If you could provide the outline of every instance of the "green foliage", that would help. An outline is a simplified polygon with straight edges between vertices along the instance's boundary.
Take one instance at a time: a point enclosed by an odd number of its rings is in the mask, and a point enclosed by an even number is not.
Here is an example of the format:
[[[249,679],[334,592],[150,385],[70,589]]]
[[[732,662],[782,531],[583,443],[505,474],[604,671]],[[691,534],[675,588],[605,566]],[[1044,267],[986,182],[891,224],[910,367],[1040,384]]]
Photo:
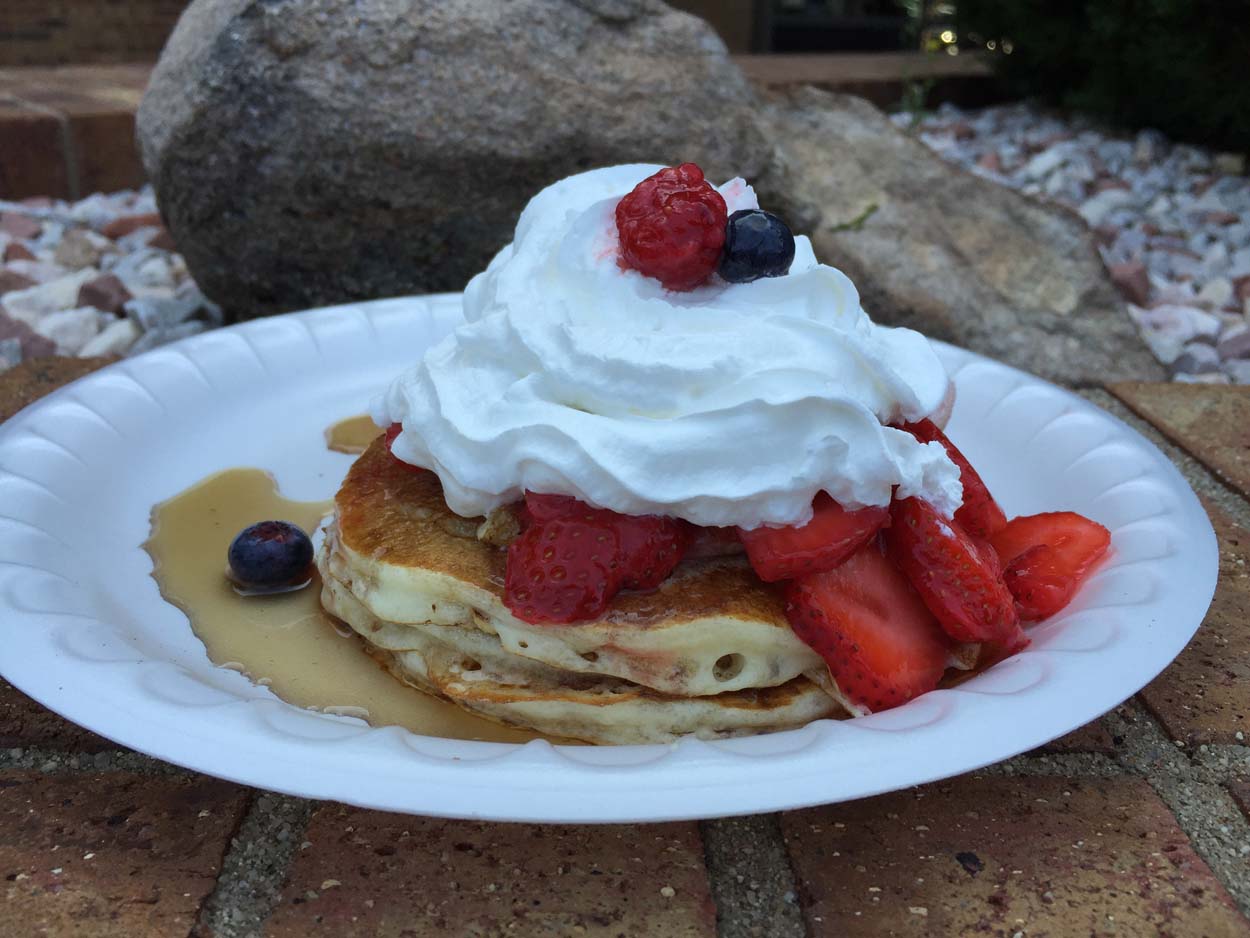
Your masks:
[[[1085,111],[1128,127],[1154,126],[1172,136],[1224,149],[1250,151],[1250,0],[958,0],[959,35],[1011,41],[1012,55],[996,54],[997,66],[1014,93]]]

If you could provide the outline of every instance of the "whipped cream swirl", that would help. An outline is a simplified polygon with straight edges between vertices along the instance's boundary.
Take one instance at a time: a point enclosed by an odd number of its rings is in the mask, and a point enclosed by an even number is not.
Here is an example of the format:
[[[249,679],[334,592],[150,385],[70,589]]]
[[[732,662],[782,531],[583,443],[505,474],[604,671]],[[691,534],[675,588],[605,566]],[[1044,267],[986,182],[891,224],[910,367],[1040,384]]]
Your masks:
[[[465,289],[463,323],[372,404],[379,425],[401,422],[404,429],[392,444],[395,456],[438,473],[450,508],[463,516],[482,515],[531,491],[573,495],[586,503],[628,514],[664,514],[702,525],[791,525],[810,520],[812,500],[820,489],[847,508],[888,504],[897,485],[899,497],[922,496],[949,517],[963,497],[957,470],[938,443],[924,444],[885,423],[924,418],[939,407],[948,377],[925,337],[911,330],[876,326],[861,308],[856,288],[842,272],[817,262],[807,237],[796,237],[796,254],[789,275],[733,285],[718,279],[683,294],[666,291],[658,281],[619,267],[615,203],[660,166],[624,165],[587,172],[558,181],[533,198],[519,219],[514,238]],[[731,211],[759,206],[751,188],[738,178],[719,188]]]

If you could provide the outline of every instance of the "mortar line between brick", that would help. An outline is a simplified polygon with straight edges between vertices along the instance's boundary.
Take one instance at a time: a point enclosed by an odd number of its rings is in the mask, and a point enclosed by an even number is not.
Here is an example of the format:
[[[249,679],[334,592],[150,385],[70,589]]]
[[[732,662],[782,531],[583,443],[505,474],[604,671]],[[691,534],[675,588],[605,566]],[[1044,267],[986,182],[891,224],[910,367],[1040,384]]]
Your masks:
[[[261,791],[252,800],[226,850],[214,888],[201,906],[189,938],[262,938],[265,923],[279,903],[290,865],[301,845],[314,808],[314,803],[303,799]]]
[[[1168,807],[1195,850],[1232,896],[1243,915],[1250,917],[1250,865],[1246,862],[1250,852],[1250,825],[1226,789],[1202,766],[1197,764],[1168,737],[1162,726],[1138,699],[1134,698],[1104,716],[1109,727],[1126,741],[1117,754],[1117,760],[1129,771],[1145,779]]]
[[[753,938],[762,934],[772,938],[808,938],[808,932],[798,902],[797,882],[776,813],[705,821],[699,825],[704,848],[705,862],[716,913],[717,938]]]
[[[0,747],[0,770],[32,770],[47,774],[82,772],[133,772],[142,774],[176,776],[191,778],[200,777],[199,773],[126,749],[108,750],[93,752],[51,749],[34,746]]]

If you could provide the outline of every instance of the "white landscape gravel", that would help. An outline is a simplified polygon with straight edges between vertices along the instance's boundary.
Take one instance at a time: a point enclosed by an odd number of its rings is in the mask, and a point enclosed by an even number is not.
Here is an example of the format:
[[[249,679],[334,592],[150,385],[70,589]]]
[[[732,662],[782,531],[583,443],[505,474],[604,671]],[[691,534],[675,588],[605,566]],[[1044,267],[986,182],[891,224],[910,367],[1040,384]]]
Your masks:
[[[53,354],[87,356],[132,354],[222,324],[222,311],[202,295],[161,223],[151,189],[94,195],[75,203],[41,199],[0,203],[0,371],[26,358]]]
[[[1016,104],[969,111],[945,104],[914,126],[921,140],[944,158],[1027,195],[1055,202],[1077,212],[1094,231],[1105,264],[1128,304],[1127,309],[1154,353],[1179,381],[1250,384],[1250,184],[1243,156],[1171,142],[1158,131],[1146,129],[1131,137],[1117,135],[1080,118],[1049,113],[1027,105]],[[893,117],[899,126],[912,126],[913,115],[903,112]]]

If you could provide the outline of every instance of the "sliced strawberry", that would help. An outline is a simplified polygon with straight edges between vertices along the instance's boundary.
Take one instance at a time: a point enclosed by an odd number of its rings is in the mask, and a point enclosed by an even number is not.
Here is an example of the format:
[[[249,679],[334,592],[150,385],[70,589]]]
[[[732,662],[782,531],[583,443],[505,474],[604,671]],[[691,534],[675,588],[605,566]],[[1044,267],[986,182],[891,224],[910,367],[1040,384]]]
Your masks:
[[[629,589],[651,589],[660,585],[682,559],[690,540],[690,525],[678,519],[659,516],[629,516],[616,514],[612,522],[619,540],[622,586]]]
[[[1029,621],[1045,619],[1066,607],[1091,569],[1104,555],[1110,544],[1110,532],[1103,526],[1074,512],[1051,512],[1015,518],[991,540],[1004,572],[1004,579],[1015,600],[1020,617]]]
[[[745,551],[736,527],[700,527],[692,525],[691,539],[686,554],[689,559],[715,558],[742,554]]]
[[[922,442],[939,442],[945,449],[949,457],[959,469],[963,492],[963,503],[954,518],[965,531],[977,537],[988,538],[1006,525],[1006,515],[994,499],[980,476],[958,449],[932,421],[926,419],[914,423],[906,424],[901,427]]]
[[[927,502],[914,497],[897,501],[891,507],[892,522],[885,535],[890,557],[912,584],[948,634],[959,641],[986,642],[1004,642],[1013,634],[1018,622],[1012,597],[1002,580],[993,549],[966,533],[957,522],[947,521]]]
[[[841,692],[853,702],[871,711],[888,710],[936,687],[944,672],[950,645],[934,617],[902,575],[873,543],[861,548],[835,569],[802,576],[786,585],[786,615],[796,634],[824,658]]]
[[[621,584],[617,559],[619,547],[616,533],[610,524],[593,520],[559,518],[529,528],[509,545],[505,579],[504,603],[517,617],[529,622],[570,622],[599,617]]]
[[[620,588],[651,589],[665,580],[685,554],[691,536],[689,524],[679,519],[653,515],[633,516],[591,507],[571,496],[525,492],[525,506],[529,523],[542,526],[556,520],[576,519],[610,526],[616,534],[618,547],[616,558],[621,580]]]
[[[765,527],[738,531],[753,569],[762,580],[773,582],[834,568],[869,541],[890,517],[887,508],[871,507],[848,512],[825,493],[820,492],[813,503],[813,519],[805,525],[790,527]]]

